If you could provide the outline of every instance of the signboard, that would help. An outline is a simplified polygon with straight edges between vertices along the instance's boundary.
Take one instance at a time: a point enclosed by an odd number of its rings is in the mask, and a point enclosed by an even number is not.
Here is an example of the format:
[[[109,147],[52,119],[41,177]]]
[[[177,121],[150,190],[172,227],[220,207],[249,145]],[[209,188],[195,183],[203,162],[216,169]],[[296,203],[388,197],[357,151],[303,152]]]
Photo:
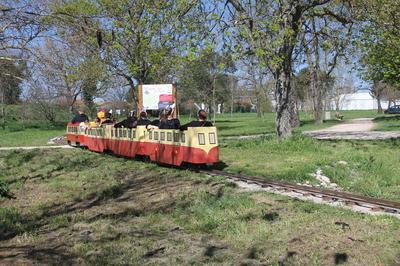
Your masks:
[[[144,110],[163,110],[168,107],[176,109],[176,90],[174,84],[149,84],[145,85],[139,85],[138,89],[139,111]]]

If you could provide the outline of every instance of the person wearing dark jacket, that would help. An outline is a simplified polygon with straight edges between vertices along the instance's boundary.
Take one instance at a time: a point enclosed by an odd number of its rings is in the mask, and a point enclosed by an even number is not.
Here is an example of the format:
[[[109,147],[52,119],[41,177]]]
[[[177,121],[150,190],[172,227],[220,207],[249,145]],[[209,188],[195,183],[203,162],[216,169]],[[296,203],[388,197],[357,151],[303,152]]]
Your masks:
[[[120,122],[115,124],[114,127],[115,128],[132,128],[136,127],[137,120],[135,116],[133,111],[130,111],[127,117],[127,118]]]
[[[78,112],[72,120],[71,122],[74,123],[89,122],[89,119],[87,115],[83,113],[84,112],[79,110]]]
[[[142,125],[146,126],[150,124],[151,124],[151,122],[147,117],[147,113],[144,111],[143,110],[140,114],[140,116],[136,123],[136,126],[140,126]]]
[[[207,113],[203,110],[199,110],[198,115],[198,120],[196,121],[192,121],[180,127],[180,130],[187,130],[189,126],[190,127],[212,127],[213,125],[210,121],[206,121],[207,117]]]
[[[172,109],[165,109],[164,112],[164,114],[160,120],[159,124],[159,128],[162,129],[179,129],[180,127],[180,123],[179,119],[174,118],[173,115]]]
[[[112,113],[108,112],[107,114],[106,112],[105,119],[105,120],[100,122],[100,125],[110,125],[114,124],[113,118],[112,117]]]

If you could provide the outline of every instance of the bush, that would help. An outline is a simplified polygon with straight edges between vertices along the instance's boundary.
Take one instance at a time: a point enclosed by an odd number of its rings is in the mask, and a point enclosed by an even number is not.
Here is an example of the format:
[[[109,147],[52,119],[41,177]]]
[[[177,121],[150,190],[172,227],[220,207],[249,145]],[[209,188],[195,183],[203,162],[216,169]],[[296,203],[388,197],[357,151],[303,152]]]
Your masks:
[[[8,199],[14,198],[14,196],[10,190],[9,186],[7,185],[9,184],[4,181],[5,180],[0,179],[0,198],[10,198]]]

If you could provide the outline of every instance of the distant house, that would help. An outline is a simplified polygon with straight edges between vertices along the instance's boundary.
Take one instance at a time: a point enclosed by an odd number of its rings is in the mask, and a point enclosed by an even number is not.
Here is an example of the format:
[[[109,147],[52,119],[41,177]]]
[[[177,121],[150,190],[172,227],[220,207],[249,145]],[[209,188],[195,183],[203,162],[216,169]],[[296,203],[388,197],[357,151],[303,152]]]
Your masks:
[[[359,92],[348,94],[344,94],[340,95],[339,102],[339,109],[342,110],[369,110],[378,109],[378,107],[377,100],[371,96],[369,92],[363,91],[357,91]],[[388,105],[388,101],[381,101],[382,109],[386,109]],[[334,101],[332,101],[330,106],[333,111],[335,109],[335,105]]]

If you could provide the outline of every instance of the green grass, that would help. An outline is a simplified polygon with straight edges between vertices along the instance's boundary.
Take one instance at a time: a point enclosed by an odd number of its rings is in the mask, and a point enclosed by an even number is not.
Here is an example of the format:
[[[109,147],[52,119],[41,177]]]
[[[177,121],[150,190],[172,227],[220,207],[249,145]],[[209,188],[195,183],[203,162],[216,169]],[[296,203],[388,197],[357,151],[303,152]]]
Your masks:
[[[333,265],[337,259],[344,257],[348,265],[395,265],[399,263],[398,253],[400,246],[397,236],[400,232],[400,220],[392,217],[363,215],[346,210],[304,202],[262,192],[244,192],[220,177],[210,177],[185,171],[160,167],[156,165],[91,152],[79,149],[64,150],[0,152],[0,167],[2,178],[9,183],[17,198],[13,200],[0,200],[0,258],[19,264],[45,263],[52,264],[124,265],[162,264],[167,265],[220,265]],[[315,145],[307,139],[302,139],[300,144],[288,143],[281,145],[283,150],[296,153],[301,147]],[[270,143],[270,148],[280,143]]]
[[[374,130],[379,131],[400,131],[400,116],[398,115],[384,115],[386,116],[381,116],[377,117],[374,119],[374,123],[376,123],[376,128],[375,126]]]
[[[293,138],[285,140],[278,140],[274,138],[267,138],[259,140],[237,141],[226,142],[221,145],[221,158],[228,166],[226,170],[264,176],[273,179],[294,182],[303,182],[307,181],[316,184],[316,180],[310,174],[315,172],[319,167],[334,182],[345,190],[352,191],[368,196],[400,200],[400,166],[399,162],[400,152],[399,148],[400,140],[376,141],[320,141],[297,134]]]
[[[340,111],[340,115],[341,113],[344,117],[344,120],[359,118],[372,118],[382,115],[377,113],[377,110],[346,110],[344,111]],[[332,117],[334,117],[335,113],[335,111],[332,111],[331,114]]]
[[[0,130],[0,147],[24,146],[46,145],[49,140],[50,139],[57,136],[61,136],[65,134],[65,128],[49,129],[44,129],[30,128],[28,129],[20,130],[18,131]]]
[[[226,136],[249,135],[260,134],[268,134],[275,133],[275,113],[267,113],[261,118],[257,118],[256,113],[235,113],[231,118],[231,114],[221,114],[217,116],[216,123],[217,129],[218,127],[219,136],[223,137]],[[334,119],[334,112],[331,112],[332,119],[326,121],[322,124],[314,124],[313,115],[305,112],[300,112],[301,126],[294,129],[294,132],[322,129],[356,118],[369,117],[375,117],[379,116],[375,110],[357,110],[353,111],[341,111],[340,113],[345,116],[343,121],[339,121]],[[185,120],[188,118],[184,117],[182,118]]]

